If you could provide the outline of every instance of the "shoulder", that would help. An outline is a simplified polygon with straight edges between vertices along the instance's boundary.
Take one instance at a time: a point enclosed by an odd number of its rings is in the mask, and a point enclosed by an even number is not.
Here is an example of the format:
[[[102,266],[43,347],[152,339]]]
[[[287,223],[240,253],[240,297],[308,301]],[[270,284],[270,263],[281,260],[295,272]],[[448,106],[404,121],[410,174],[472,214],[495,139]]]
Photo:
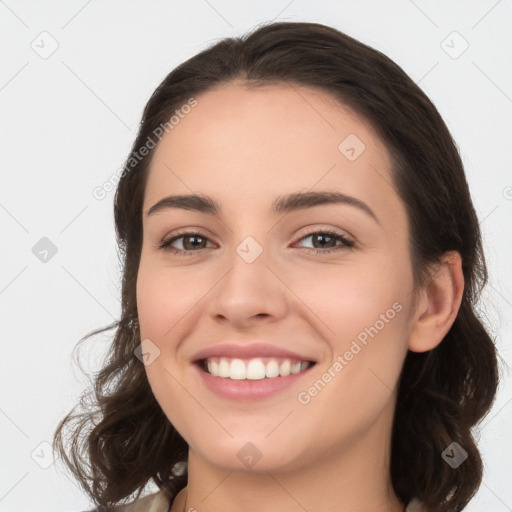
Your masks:
[[[169,500],[162,491],[158,491],[158,492],[151,494],[137,500],[130,504],[121,506],[116,509],[120,512],[168,512],[169,506]]]
[[[168,512],[169,508],[169,501],[165,494],[161,490],[159,491],[148,495],[138,499],[131,503],[114,507],[115,512]],[[97,509],[85,511],[86,512],[97,512]]]

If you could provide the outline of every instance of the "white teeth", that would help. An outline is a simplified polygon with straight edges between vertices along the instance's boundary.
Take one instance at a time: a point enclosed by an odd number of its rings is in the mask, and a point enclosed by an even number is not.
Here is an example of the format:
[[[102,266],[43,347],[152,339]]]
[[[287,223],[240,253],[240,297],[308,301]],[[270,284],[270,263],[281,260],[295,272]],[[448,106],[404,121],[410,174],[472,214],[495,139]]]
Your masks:
[[[291,364],[289,360],[286,360],[282,362],[280,366],[280,375],[282,376],[286,376],[290,375],[291,368]]]
[[[301,362],[297,362],[291,365],[291,374],[295,374],[300,372],[301,370]]]
[[[239,359],[232,359],[231,361],[229,378],[236,380],[242,380],[246,379],[246,369],[245,365],[243,361]]]
[[[235,358],[233,359],[221,358],[219,359],[208,359],[206,365],[209,373],[214,376],[228,378],[235,380],[261,380],[265,378],[274,378],[280,376],[284,377],[292,374],[296,374],[307,369],[312,364],[306,361],[296,361],[292,363],[290,359],[284,359],[280,364],[276,359],[271,359],[265,364],[260,357],[249,360],[247,364],[241,359]]]
[[[266,367],[265,374],[267,378],[273,378],[279,376],[279,366],[276,360],[272,360],[267,363]]]
[[[221,359],[219,364],[218,371],[218,376],[222,377],[229,378],[230,374],[230,365],[229,361],[225,359]],[[215,375],[214,372],[213,375]]]
[[[259,380],[265,378],[266,372],[265,366],[260,359],[252,359],[247,366],[246,378],[252,380]]]

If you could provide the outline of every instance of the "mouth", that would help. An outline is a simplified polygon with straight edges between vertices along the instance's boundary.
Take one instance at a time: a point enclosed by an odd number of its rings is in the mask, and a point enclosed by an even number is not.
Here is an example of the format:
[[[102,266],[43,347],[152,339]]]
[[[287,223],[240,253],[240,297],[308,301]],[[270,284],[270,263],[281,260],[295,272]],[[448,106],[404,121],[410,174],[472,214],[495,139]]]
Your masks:
[[[313,361],[309,361],[290,358],[278,357],[259,357],[246,359],[222,357],[207,357],[199,360],[195,362],[203,372],[218,378],[238,381],[245,380],[253,380],[251,381],[278,379],[305,372],[317,363]]]

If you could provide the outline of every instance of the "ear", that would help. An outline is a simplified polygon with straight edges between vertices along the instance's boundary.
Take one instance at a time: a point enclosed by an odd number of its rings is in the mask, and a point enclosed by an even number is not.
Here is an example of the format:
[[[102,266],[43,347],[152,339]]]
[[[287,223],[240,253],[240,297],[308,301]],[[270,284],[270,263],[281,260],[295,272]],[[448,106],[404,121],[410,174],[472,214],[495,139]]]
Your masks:
[[[450,251],[444,254],[440,263],[431,277],[430,282],[423,288],[419,292],[417,307],[411,320],[411,331],[409,341],[409,350],[416,352],[424,352],[435,348],[443,339],[451,327],[458,313],[462,299],[464,284],[464,278],[462,270],[462,262],[460,254],[456,251]]]

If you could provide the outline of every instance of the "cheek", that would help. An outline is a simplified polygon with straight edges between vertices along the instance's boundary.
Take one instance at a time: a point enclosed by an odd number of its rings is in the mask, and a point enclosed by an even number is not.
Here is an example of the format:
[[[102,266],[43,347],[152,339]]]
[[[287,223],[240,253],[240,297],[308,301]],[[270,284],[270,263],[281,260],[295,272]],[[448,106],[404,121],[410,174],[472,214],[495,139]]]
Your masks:
[[[408,332],[408,309],[411,298],[412,275],[406,266],[397,265],[392,258],[382,258],[372,265],[352,266],[329,266],[314,275],[294,282],[293,288],[312,312],[315,323],[324,335],[330,356],[329,360],[323,362],[323,371],[329,373],[324,379],[334,384],[328,384],[333,393],[329,400],[348,406],[354,406],[375,398],[375,406],[387,400],[398,379],[407,350]]]
[[[317,319],[326,337],[333,340],[333,348],[343,349],[346,342],[376,323],[379,330],[384,331],[382,321],[386,324],[386,331],[392,331],[391,324],[395,324],[394,329],[399,329],[406,314],[400,315],[397,310],[404,310],[411,299],[412,276],[405,265],[401,266],[391,262],[392,258],[379,258],[369,264],[326,265],[310,272],[306,269],[298,275],[287,274],[287,283]]]
[[[179,341],[176,336],[177,331],[180,337],[186,337],[187,323],[187,314],[191,314],[193,307],[204,293],[191,272],[178,272],[163,268],[155,261],[144,256],[143,252],[138,272],[136,289],[137,303],[141,340],[149,339],[156,347],[149,345],[158,354],[145,368],[149,384],[156,399],[173,425],[185,438],[187,442],[191,441],[188,436],[190,422],[200,424],[204,420],[197,409],[190,406],[190,397],[183,389],[183,368],[177,360],[177,348]]]
[[[137,281],[137,306],[142,338],[153,338],[168,342],[172,340],[173,329],[179,324],[181,330],[186,322],[188,313],[193,314],[193,310],[207,291],[205,280],[199,278],[198,274],[185,267],[178,269],[171,269],[163,267],[155,261],[146,260],[142,256]]]

